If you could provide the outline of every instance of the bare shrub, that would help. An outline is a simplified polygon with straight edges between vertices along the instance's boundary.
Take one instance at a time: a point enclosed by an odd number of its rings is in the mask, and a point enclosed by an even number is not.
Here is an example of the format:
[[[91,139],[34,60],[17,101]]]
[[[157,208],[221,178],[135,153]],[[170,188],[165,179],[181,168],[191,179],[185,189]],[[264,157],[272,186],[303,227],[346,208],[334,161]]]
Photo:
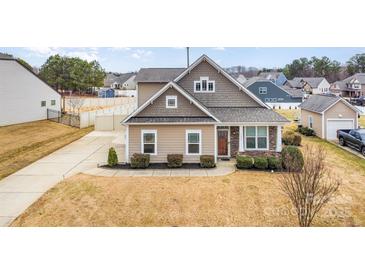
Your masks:
[[[301,171],[297,172],[295,168],[289,168],[287,172],[282,174],[280,180],[282,190],[290,199],[296,211],[298,220],[300,226],[305,227],[310,226],[316,215],[326,203],[328,203],[338,189],[340,184],[340,178],[332,174],[331,174],[325,163],[326,154],[324,148],[320,146],[306,145],[304,148],[304,165]]]

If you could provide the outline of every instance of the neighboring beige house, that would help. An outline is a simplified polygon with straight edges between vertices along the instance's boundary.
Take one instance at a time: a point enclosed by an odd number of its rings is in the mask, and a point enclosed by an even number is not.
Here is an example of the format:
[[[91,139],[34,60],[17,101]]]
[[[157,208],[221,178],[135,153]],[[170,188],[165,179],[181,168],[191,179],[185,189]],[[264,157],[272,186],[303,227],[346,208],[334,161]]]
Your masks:
[[[312,95],[304,102],[299,106],[301,110],[301,121],[302,125],[313,129],[318,137],[329,140],[333,140],[337,139],[337,130],[342,129],[351,129],[358,128],[358,117],[359,113],[357,109],[341,97],[330,95]]]
[[[150,153],[152,163],[167,162],[167,154],[183,154],[184,162],[199,162],[200,155],[213,155],[215,159],[233,157],[238,153],[254,153],[281,152],[281,127],[289,122],[289,121],[271,109],[205,54],[187,68],[153,68],[141,69],[136,78],[138,93],[138,109],[121,122],[126,126],[126,161],[130,162],[130,157],[135,153]]]
[[[16,59],[11,56],[0,53],[0,126],[10,125],[34,121],[47,119],[47,110],[50,109],[57,111],[61,111],[61,95],[45,82],[38,77],[34,72],[23,65]]]

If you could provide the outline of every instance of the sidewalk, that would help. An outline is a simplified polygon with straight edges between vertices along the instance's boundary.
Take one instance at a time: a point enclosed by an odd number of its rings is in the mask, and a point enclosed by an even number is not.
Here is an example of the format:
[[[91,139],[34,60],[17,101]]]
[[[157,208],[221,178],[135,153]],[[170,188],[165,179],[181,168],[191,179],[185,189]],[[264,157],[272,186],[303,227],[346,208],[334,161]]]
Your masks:
[[[0,226],[6,226],[11,223],[14,219],[46,192],[60,181],[77,173],[96,168],[98,163],[106,161],[107,156],[107,152],[110,146],[116,147],[120,158],[124,157],[124,147],[122,137],[125,135],[121,132],[100,132],[94,131],[74,142],[35,162],[0,181]]]

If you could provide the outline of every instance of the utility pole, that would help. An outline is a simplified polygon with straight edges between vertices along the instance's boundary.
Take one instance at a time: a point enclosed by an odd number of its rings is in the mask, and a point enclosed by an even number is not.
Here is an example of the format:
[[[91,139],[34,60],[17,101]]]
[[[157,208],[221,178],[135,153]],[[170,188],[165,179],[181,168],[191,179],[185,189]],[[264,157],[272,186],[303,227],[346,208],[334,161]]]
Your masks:
[[[187,49],[187,66],[188,68],[190,64],[189,63],[189,47],[185,48]]]

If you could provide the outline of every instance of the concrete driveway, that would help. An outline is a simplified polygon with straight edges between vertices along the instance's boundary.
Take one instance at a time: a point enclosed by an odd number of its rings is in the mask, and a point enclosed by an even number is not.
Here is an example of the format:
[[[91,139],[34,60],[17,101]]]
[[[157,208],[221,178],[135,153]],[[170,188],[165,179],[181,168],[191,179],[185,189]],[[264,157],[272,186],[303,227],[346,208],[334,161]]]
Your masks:
[[[96,168],[98,163],[106,162],[108,151],[111,146],[115,147],[120,161],[124,161],[124,156],[125,144],[123,131],[115,132],[94,131],[76,141],[35,162],[0,181],[0,226],[7,226],[28,207],[38,199],[48,190],[60,181],[68,177],[81,172]]]

